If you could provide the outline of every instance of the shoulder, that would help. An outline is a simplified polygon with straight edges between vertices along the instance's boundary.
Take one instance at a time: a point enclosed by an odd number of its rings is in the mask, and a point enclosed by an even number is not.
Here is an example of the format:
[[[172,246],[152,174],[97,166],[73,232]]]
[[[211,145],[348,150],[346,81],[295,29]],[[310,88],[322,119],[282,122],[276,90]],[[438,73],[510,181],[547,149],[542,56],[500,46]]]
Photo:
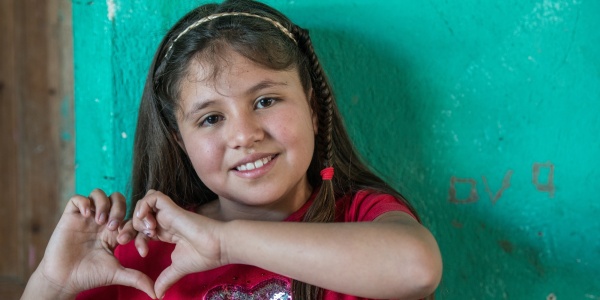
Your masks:
[[[383,214],[390,212],[398,212],[405,213],[416,219],[417,219],[409,207],[404,199],[392,195],[371,190],[360,190],[354,193],[346,195],[337,199],[337,219],[341,222],[365,222],[373,221]]]

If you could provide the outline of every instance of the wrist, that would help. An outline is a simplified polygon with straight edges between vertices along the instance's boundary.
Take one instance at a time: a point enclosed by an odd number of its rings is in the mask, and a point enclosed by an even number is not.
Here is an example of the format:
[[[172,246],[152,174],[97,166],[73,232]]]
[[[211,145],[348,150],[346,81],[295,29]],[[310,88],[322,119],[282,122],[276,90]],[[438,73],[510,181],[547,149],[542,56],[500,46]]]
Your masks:
[[[239,224],[245,221],[238,220],[235,220],[222,223],[222,227],[219,233],[220,244],[221,254],[221,260],[223,264],[234,264],[243,263],[242,259],[238,256],[238,252],[236,251],[239,246],[235,240],[238,233],[243,225]]]
[[[33,299],[59,299],[64,300],[71,299],[75,299],[77,292],[71,291],[65,287],[58,284],[49,279],[41,270],[42,262],[38,268],[30,277],[24,292],[21,298],[22,300]]]

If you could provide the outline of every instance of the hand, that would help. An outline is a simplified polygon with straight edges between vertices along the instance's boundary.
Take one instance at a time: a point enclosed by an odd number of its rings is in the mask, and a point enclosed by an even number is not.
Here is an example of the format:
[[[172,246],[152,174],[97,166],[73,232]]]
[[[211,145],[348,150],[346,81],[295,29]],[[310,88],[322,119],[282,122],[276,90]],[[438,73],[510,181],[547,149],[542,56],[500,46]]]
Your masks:
[[[119,228],[125,215],[125,200],[121,194],[115,193],[109,197],[102,191],[96,188],[89,197],[75,196],[70,199],[46,249],[45,254],[37,270],[33,280],[40,280],[60,291],[63,296],[72,297],[82,291],[102,286],[113,285],[121,285],[130,286],[141,290],[154,299],[155,295],[152,280],[144,274],[136,270],[124,268],[113,255],[115,249],[118,243]],[[131,233],[122,233],[119,240],[123,244],[129,241],[132,237]]]
[[[162,297],[168,288],[185,275],[192,273],[213,269],[226,264],[222,259],[221,251],[220,236],[221,223],[184,209],[176,205],[169,197],[158,191],[151,190],[137,203],[134,211],[133,224],[134,229],[142,233],[136,239],[136,246],[141,255],[146,256],[148,249],[147,238],[155,239],[165,242],[176,244],[175,248],[171,256],[172,264],[163,271],[156,280],[155,291],[157,296]]]

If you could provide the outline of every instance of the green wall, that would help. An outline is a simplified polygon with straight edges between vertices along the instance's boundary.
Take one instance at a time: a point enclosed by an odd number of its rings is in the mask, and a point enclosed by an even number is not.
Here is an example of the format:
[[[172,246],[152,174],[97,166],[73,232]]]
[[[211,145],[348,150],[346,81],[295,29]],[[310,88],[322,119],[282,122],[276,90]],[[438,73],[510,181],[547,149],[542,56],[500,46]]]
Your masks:
[[[438,299],[600,299],[600,201],[595,191],[600,185],[600,117],[600,0],[475,0],[463,1],[273,0],[268,2],[310,31],[321,59],[333,82],[348,128],[359,149],[378,171],[412,201],[439,242],[444,258],[444,278],[437,292]],[[161,36],[195,1],[108,0],[104,1],[73,1],[75,49],[76,147],[76,192],[86,194],[94,187],[127,193],[136,112],[147,68]]]

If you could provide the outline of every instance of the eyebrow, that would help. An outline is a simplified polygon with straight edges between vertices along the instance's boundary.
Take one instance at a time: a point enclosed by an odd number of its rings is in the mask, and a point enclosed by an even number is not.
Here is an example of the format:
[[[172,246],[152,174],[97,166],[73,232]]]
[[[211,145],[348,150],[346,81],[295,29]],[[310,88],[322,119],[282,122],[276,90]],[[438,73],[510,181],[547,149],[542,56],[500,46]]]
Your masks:
[[[287,86],[287,82],[279,82],[268,80],[264,80],[249,88],[246,92],[246,94],[250,94],[255,93],[263,89],[265,89],[274,86]]]
[[[275,86],[286,86],[289,84],[284,81],[263,80],[246,90],[244,94],[246,95],[253,94],[264,89],[269,88]],[[208,100],[206,101],[202,101],[194,103],[193,107],[189,112],[185,114],[184,120],[189,120],[193,115],[209,106],[213,105],[217,101],[213,100]]]

